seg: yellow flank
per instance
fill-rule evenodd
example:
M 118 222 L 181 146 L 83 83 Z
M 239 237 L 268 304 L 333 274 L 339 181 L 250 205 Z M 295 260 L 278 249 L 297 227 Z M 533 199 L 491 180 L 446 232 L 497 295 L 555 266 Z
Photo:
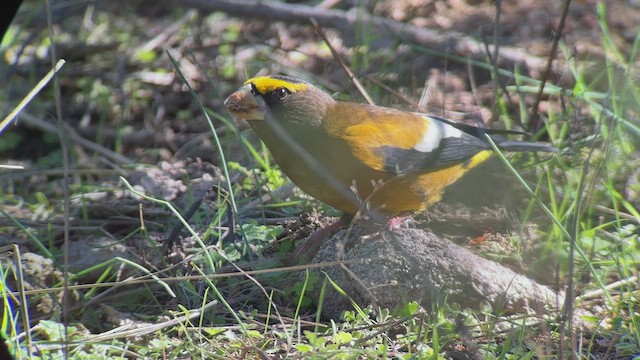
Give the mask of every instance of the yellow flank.
M 368 207 L 392 216 L 398 214 L 424 210 L 440 201 L 446 188 L 458 180 L 472 168 L 487 159 L 491 151 L 482 151 L 482 155 L 475 157 L 471 163 L 465 164 L 460 164 L 427 173 L 392 176 L 381 178 L 379 173 L 364 171 L 358 174 L 352 174 L 354 181 L 350 186 L 356 189 L 360 199 L 368 201 Z M 361 210 L 356 204 L 332 192 L 313 193 L 313 196 L 339 209 L 351 214 Z M 371 179 L 378 179 L 383 181 L 382 186 L 375 186 L 371 183 Z
M 283 80 L 265 76 L 261 76 L 259 77 L 255 77 L 246 81 L 245 84 L 254 84 L 255 88 L 263 95 L 273 91 L 278 88 L 282 87 L 286 88 L 293 93 L 300 91 L 304 91 L 308 89 L 308 85 L 304 83 L 294 83 Z
M 450 167 L 428 173 L 399 176 L 391 179 L 382 186 L 375 190 L 370 196 L 370 206 L 375 209 L 383 213 L 391 214 L 395 214 L 425 210 L 432 205 L 440 201 L 445 189 L 456 181 L 466 173 L 470 169 L 461 165 L 455 165 Z
M 485 161 L 491 157 L 493 153 L 492 150 L 482 150 L 476 154 L 470 159 L 465 163 L 461 166 L 466 169 L 470 169 L 480 164 Z

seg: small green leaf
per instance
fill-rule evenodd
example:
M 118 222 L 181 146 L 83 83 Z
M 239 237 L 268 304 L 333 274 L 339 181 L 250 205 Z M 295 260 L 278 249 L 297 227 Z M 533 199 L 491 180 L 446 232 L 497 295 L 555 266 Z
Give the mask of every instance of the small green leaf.
M 247 335 L 250 337 L 258 339 L 262 339 L 263 337 L 262 333 L 256 330 L 249 330 L 246 332 L 246 336 Z
M 339 332 L 333 336 L 333 342 L 340 345 L 347 344 L 351 342 L 353 338 L 351 334 L 351 333 L 340 331 L 342 332 Z
M 155 52 L 151 50 L 140 50 L 135 53 L 134 58 L 139 61 L 143 63 L 148 63 L 152 62 L 156 60 L 157 56 Z
M 313 351 L 313 347 L 308 344 L 299 343 L 295 345 L 296 349 L 302 353 L 307 353 Z
M 400 316 L 407 317 L 412 316 L 416 314 L 420 308 L 420 306 L 417 302 L 413 301 L 404 304 L 394 312 L 396 316 Z

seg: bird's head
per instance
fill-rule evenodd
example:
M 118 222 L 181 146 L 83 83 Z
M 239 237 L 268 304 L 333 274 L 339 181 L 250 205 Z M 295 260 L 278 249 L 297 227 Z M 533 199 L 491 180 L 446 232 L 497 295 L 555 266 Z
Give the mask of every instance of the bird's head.
M 330 96 L 311 84 L 293 77 L 275 75 L 277 76 L 260 76 L 248 80 L 225 100 L 224 105 L 235 117 L 249 121 L 250 125 L 254 121 L 262 121 L 271 118 L 285 125 L 288 123 L 302 125 L 320 126 L 328 110 L 336 102 Z

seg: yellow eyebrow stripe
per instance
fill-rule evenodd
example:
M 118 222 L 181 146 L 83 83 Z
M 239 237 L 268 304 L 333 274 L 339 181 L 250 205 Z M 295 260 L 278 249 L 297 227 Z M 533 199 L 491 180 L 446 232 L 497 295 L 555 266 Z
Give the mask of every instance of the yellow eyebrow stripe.
M 264 95 L 268 93 L 273 91 L 278 88 L 283 87 L 287 89 L 293 93 L 297 91 L 304 91 L 308 89 L 308 85 L 304 83 L 294 83 L 283 80 L 265 76 L 260 76 L 247 80 L 244 84 L 253 84 L 256 89 L 260 94 Z

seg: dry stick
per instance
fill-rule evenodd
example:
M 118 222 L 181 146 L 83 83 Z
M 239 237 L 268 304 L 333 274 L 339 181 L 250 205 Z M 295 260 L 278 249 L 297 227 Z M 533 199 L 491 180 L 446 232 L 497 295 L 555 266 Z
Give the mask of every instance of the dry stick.
M 137 51 L 151 51 L 157 49 L 163 49 L 167 47 L 167 42 L 170 38 L 181 30 L 186 24 L 197 16 L 196 11 L 187 11 L 186 14 L 169 26 L 168 26 L 153 38 L 148 41 L 137 49 Z
M 329 41 L 324 32 L 315 19 L 311 18 L 310 20 L 318 36 L 322 38 L 322 39 L 329 48 L 333 56 L 338 62 L 349 78 L 349 79 L 356 87 L 361 94 L 370 105 L 375 105 L 375 104 L 362 85 L 339 54 L 334 48 Z
M 461 33 L 451 31 L 443 32 L 427 29 L 381 17 L 360 13 L 319 9 L 315 7 L 264 0 L 185 0 L 175 3 L 181 6 L 189 6 L 198 8 L 202 12 L 209 12 L 222 11 L 232 15 L 258 18 L 264 20 L 277 21 L 282 21 L 288 24 L 296 23 L 306 25 L 312 17 L 319 25 L 336 29 L 343 33 L 352 34 L 355 26 L 362 23 L 368 24 L 374 29 L 385 30 L 378 33 L 380 39 L 384 39 L 385 35 L 390 34 L 389 38 L 408 43 L 418 44 L 434 50 L 443 50 L 450 48 L 449 53 L 468 56 L 478 59 L 486 59 L 482 43 Z M 501 61 L 506 62 L 505 66 L 511 67 L 515 63 L 525 63 L 529 69 L 541 71 L 546 63 L 544 59 L 535 56 L 522 49 L 514 47 L 502 46 L 500 51 Z M 494 46 L 489 46 L 492 51 Z
M 635 222 L 639 224 L 640 226 L 640 218 L 637 217 L 627 213 L 622 212 L 618 210 L 611 209 L 601 205 L 594 205 L 594 208 L 597 210 L 611 215 L 618 216 L 623 219 Z
M 476 103 L 477 108 L 480 109 L 482 108 L 481 101 L 477 85 L 473 67 L 469 61 L 467 64 L 467 69 L 470 88 L 471 92 Z M 498 102 L 497 99 L 497 93 L 496 89 L 497 84 L 495 84 L 493 89 L 494 93 L 494 103 L 491 111 L 492 115 L 490 119 L 486 121 L 482 118 L 482 125 L 483 127 L 487 126 L 487 121 L 490 125 L 496 115 L 496 106 Z M 497 66 L 494 71 L 494 80 L 498 76 Z M 480 119 L 475 121 L 480 122 Z
M 571 343 L 571 359 L 578 359 L 577 352 L 576 335 L 573 320 L 575 301 L 575 261 L 576 243 L 578 236 L 580 225 L 580 214 L 583 204 L 591 202 L 584 200 L 582 196 L 576 196 L 575 205 L 571 220 L 569 224 L 571 231 L 568 262 L 568 282 L 566 286 L 566 296 L 562 310 L 563 322 L 559 331 L 562 340 L 565 336 L 566 331 Z M 589 166 L 596 150 L 595 137 L 586 159 L 583 162 L 580 172 L 578 187 L 576 193 L 583 194 L 585 189 L 588 185 L 586 184 L 589 171 Z M 565 341 L 559 343 L 561 354 L 564 354 Z M 605 154 L 607 153 L 606 149 L 612 137 L 608 137 L 607 142 L 605 142 Z M 592 184 L 595 184 L 597 180 L 593 180 Z M 594 191 L 589 191 L 586 196 Z M 595 179 L 599 178 L 601 176 L 596 176 Z M 565 326 L 564 321 L 567 321 Z
M 329 9 L 340 3 L 340 0 L 325 0 L 320 3 L 321 4 L 316 5 L 316 8 L 321 9 Z
M 72 128 L 65 126 L 68 138 L 78 144 L 86 148 L 96 152 L 116 163 L 125 164 L 133 164 L 132 160 L 100 145 L 84 138 L 76 133 Z M 21 119 L 27 124 L 46 132 L 55 134 L 57 130 L 56 126 L 31 114 L 22 112 Z
M 68 138 L 64 121 L 62 115 L 62 109 L 60 83 L 56 72 L 53 77 L 54 102 L 56 111 L 57 133 L 60 144 L 62 155 L 63 179 L 62 183 L 63 201 L 63 218 L 64 222 L 63 239 L 63 286 L 64 290 L 62 304 L 62 321 L 64 325 L 64 354 L 68 356 L 70 348 L 69 347 L 70 338 L 69 329 L 69 313 L 71 293 L 69 289 L 69 267 L 70 205 L 70 162 Z M 54 35 L 51 4 L 50 0 L 45 0 L 45 6 L 48 34 L 50 42 L 50 57 L 52 68 L 55 68 L 58 61 L 56 47 L 56 40 Z
M 343 262 L 340 265 L 341 268 L 347 275 L 362 291 L 360 291 L 362 297 L 367 299 L 371 305 L 373 309 L 378 309 L 378 299 L 372 292 L 368 286 L 350 269 Z
M 201 307 L 187 311 L 185 315 L 157 324 L 146 324 L 140 327 L 132 327 L 136 324 L 127 324 L 100 334 L 87 336 L 84 340 L 88 342 L 104 342 L 115 339 L 122 338 L 126 338 L 136 336 L 142 336 L 148 334 L 186 322 L 196 318 L 213 307 L 213 306 L 218 305 L 218 300 L 214 300 Z
M 497 100 L 497 90 L 500 86 L 499 76 L 500 76 L 497 63 L 499 52 L 499 46 L 498 37 L 500 21 L 501 9 L 502 0 L 497 0 L 495 3 L 495 18 L 493 24 L 493 44 L 494 46 L 493 53 L 489 55 L 494 74 L 493 79 L 493 90 L 495 99 Z M 491 121 L 497 120 L 498 115 L 497 107 L 498 101 L 494 101 L 492 108 L 492 112 Z M 507 96 L 508 100 L 511 97 Z
M 497 57 L 495 60 L 491 53 L 491 46 L 485 42 L 485 52 L 487 56 L 495 74 L 494 79 L 497 79 L 500 73 L 498 68 Z M 508 94 L 509 92 L 506 86 L 506 82 L 501 82 L 497 81 L 499 82 L 494 82 L 494 92 L 497 87 L 501 87 L 503 94 Z M 516 108 L 516 105 L 510 96 L 505 96 L 506 99 L 512 107 Z M 492 113 L 492 117 L 495 117 L 496 111 L 495 112 L 495 105 Z M 520 127 L 524 128 L 520 120 L 518 120 Z
M 547 62 L 547 66 L 542 77 L 542 81 L 540 84 L 531 116 L 532 123 L 536 132 L 542 128 L 542 121 L 540 121 L 539 109 L 546 82 L 551 74 L 551 67 L 556 56 L 556 54 L 564 26 L 564 22 L 569 12 L 569 6 L 572 0 L 565 0 L 560 21 L 553 35 L 553 41 Z M 563 313 L 565 320 L 568 315 L 568 326 L 562 326 L 560 329 L 561 338 L 564 338 L 565 331 L 569 331 L 569 336 L 571 343 L 571 359 L 577 359 L 577 353 L 573 350 L 575 347 L 575 335 L 573 327 L 573 306 L 574 278 L 575 269 L 573 261 L 573 257 L 575 252 L 575 238 L 571 238 L 569 257 L 569 282 L 567 285 L 567 296 L 563 308 Z M 594 148 L 592 147 L 588 157 L 582 166 L 585 173 L 589 164 L 588 162 L 593 152 Z M 576 223 L 578 220 L 578 212 L 580 208 L 580 197 L 578 197 L 577 202 L 575 218 Z M 565 347 L 565 342 L 560 340 L 560 354 L 564 353 Z M 584 187 L 584 172 L 580 182 L 579 188 Z M 577 230 L 577 224 L 574 224 L 573 235 L 575 235 Z
M 568 16 L 568 12 L 571 0 L 565 0 L 563 9 L 559 24 L 555 31 L 552 46 L 548 56 L 546 66 L 538 92 L 536 97 L 536 101 L 533 106 L 531 117 L 534 127 L 534 131 L 536 132 L 541 129 L 541 125 L 542 123 L 539 118 L 539 106 L 546 83 L 551 74 L 553 60 L 555 59 L 560 38 L 561 38 L 564 27 L 566 17 Z
M 494 97 L 498 98 L 496 89 L 501 88 L 503 94 L 509 94 L 506 83 L 498 81 L 500 74 L 498 67 L 498 61 L 499 49 L 498 36 L 499 30 L 498 28 L 501 11 L 501 1 L 496 1 L 496 17 L 494 21 L 493 46 L 493 51 L 490 47 L 488 43 L 484 42 L 484 50 L 494 73 L 493 81 L 494 87 Z M 497 119 L 497 113 L 496 108 L 497 102 L 494 102 L 491 113 L 491 119 L 489 119 L 489 124 Z M 507 95 L 505 98 L 514 109 L 516 106 L 511 97 Z M 521 121 L 519 116 L 518 120 L 518 124 L 523 130 L 525 128 Z M 469 63 L 469 73 L 471 70 L 471 63 Z M 474 92 L 474 98 L 476 95 Z M 473 84 L 472 89 L 473 91 Z
M 160 278 L 162 281 L 168 283 L 173 282 L 202 280 L 206 278 L 213 279 L 218 279 L 236 277 L 242 277 L 283 272 L 298 272 L 308 269 L 324 269 L 332 267 L 337 267 L 343 264 L 362 264 L 376 259 L 365 258 L 361 259 L 352 259 L 337 261 L 328 261 L 320 263 L 269 268 L 254 270 L 246 270 L 233 265 L 227 265 L 239 271 L 202 275 L 173 276 Z M 76 290 L 115 287 L 135 286 L 158 283 L 157 279 L 148 278 L 151 276 L 146 274 L 136 278 L 132 278 L 121 281 L 72 285 L 68 286 L 70 290 Z M 42 289 L 28 290 L 21 289 L 27 296 L 43 294 L 48 294 L 63 291 L 65 290 L 62 288 L 51 287 Z M 18 291 L 14 292 L 7 292 L 12 296 L 16 297 L 21 296 L 21 292 Z M 165 272 L 164 269 L 150 274 L 158 276 Z M 181 263 L 172 266 L 177 268 Z
M 423 107 L 412 99 L 398 91 L 386 85 L 374 77 L 370 75 L 366 75 L 367 80 L 379 86 L 386 91 L 419 111 L 423 111 Z
M 169 147 L 178 148 L 178 151 L 185 151 L 181 148 L 188 147 L 195 147 L 197 142 L 201 142 L 205 136 L 212 136 L 209 132 L 196 134 L 183 132 L 172 134 L 169 136 L 163 132 L 144 129 L 137 130 L 133 132 L 125 134 L 119 134 L 116 129 L 102 129 L 97 126 L 91 126 L 78 129 L 78 133 L 83 137 L 94 138 L 100 134 L 101 138 L 106 142 L 114 142 L 119 138 L 121 145 L 129 145 L 143 147 L 145 146 L 150 147 L 154 146 L 159 147 Z M 227 130 L 223 126 L 216 128 L 216 134 L 223 136 Z M 174 154 L 174 159 L 178 157 Z
M 639 282 L 639 275 L 635 275 L 612 283 L 602 288 L 597 289 L 587 293 L 583 294 L 575 299 L 578 301 L 585 301 L 591 299 L 599 298 L 603 295 L 605 291 L 612 291 L 624 286 L 636 286 Z
M 431 70 L 429 75 L 425 79 L 424 83 L 424 87 L 419 100 L 418 107 L 417 107 L 419 111 L 424 111 L 427 107 L 432 95 L 437 87 L 437 81 L 438 81 L 437 77 L 439 77 L 439 72 L 436 70 Z M 446 117 L 445 110 L 443 103 L 442 111 L 442 115 Z
M 405 323 L 413 317 L 411 316 L 405 316 L 394 321 L 389 324 L 387 324 L 381 329 L 355 341 L 356 344 L 361 344 L 365 343 L 370 340 L 375 338 L 404 323 Z

